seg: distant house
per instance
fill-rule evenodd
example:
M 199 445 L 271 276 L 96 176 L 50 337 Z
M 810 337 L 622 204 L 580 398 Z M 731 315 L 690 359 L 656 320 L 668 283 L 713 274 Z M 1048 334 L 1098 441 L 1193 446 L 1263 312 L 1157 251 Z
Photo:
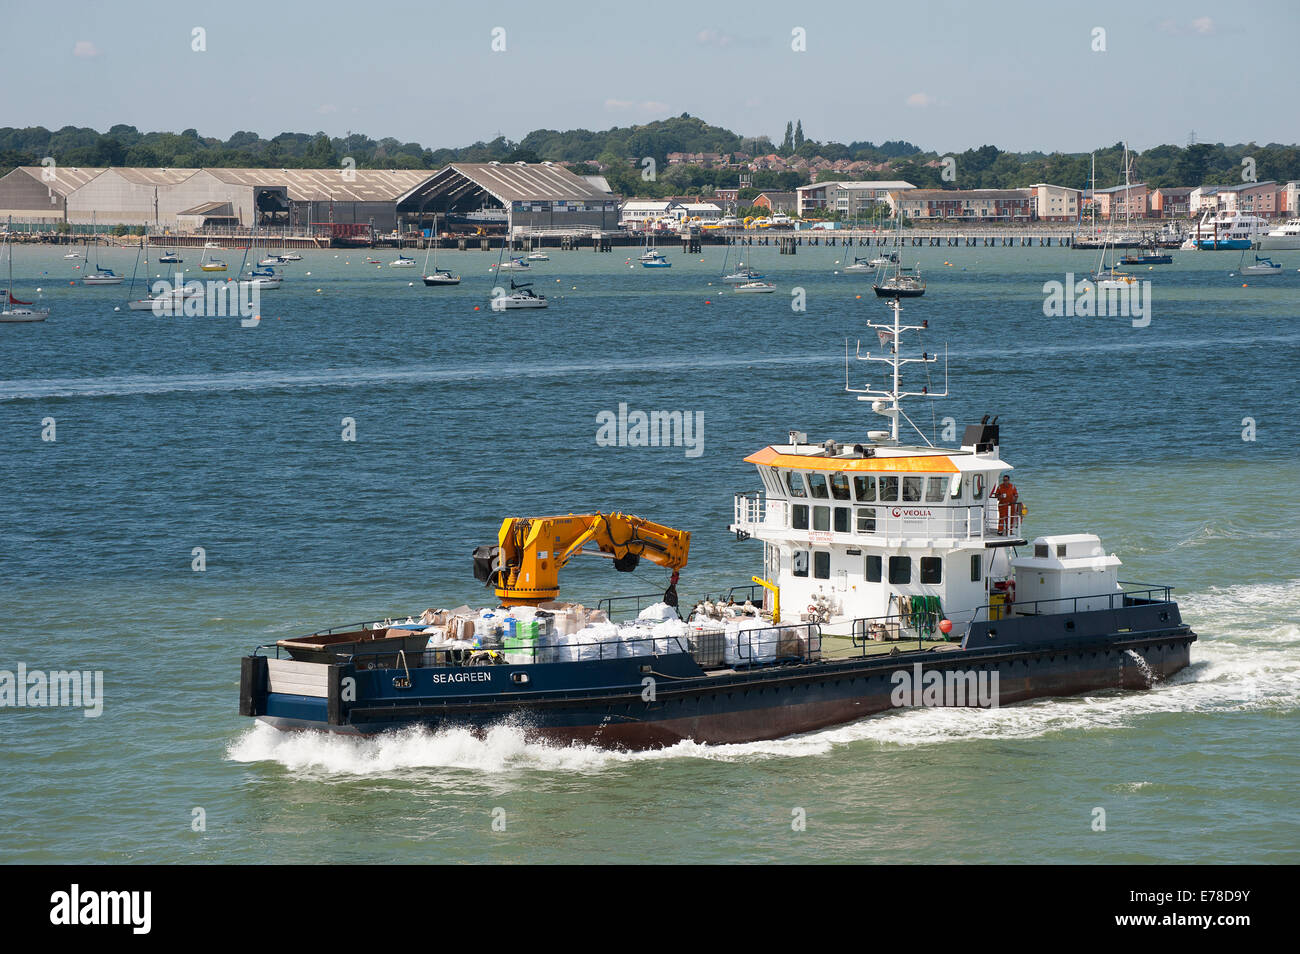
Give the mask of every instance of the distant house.
M 619 222 L 620 226 L 631 229 L 642 229 L 655 222 L 665 219 L 681 219 L 685 214 L 679 203 L 669 200 L 654 200 L 630 199 L 621 207 Z
M 909 218 L 919 220 L 945 220 L 991 222 L 1028 222 L 1034 220 L 1037 197 L 1036 190 L 1027 188 L 1003 190 L 914 190 L 896 193 L 891 197 L 896 210 Z
M 1190 211 L 1194 216 L 1209 211 L 1236 211 L 1266 217 L 1280 214 L 1283 210 L 1285 190 L 1273 180 L 1262 182 L 1220 186 L 1202 186 L 1192 191 L 1189 198 Z
M 881 181 L 822 181 L 796 188 L 796 210 L 799 216 L 822 210 L 839 212 L 844 217 L 852 218 L 862 213 L 866 208 L 875 203 L 887 203 L 891 193 L 904 192 L 915 188 L 913 184 L 900 180 Z
M 763 207 L 774 213 L 791 213 L 797 211 L 797 192 L 763 192 L 754 199 L 752 205 L 759 207 Z
M 1078 220 L 1080 214 L 1082 190 L 1042 183 L 1028 186 L 1034 193 L 1034 206 L 1035 216 L 1039 221 L 1056 222 L 1073 222 Z
M 1193 190 L 1189 187 L 1161 187 L 1152 191 L 1150 198 L 1150 210 L 1152 217 L 1165 218 L 1186 218 L 1191 214 L 1190 197 Z
M 1282 212 L 1291 217 L 1300 217 L 1300 181 L 1293 180 L 1286 183 L 1282 190 Z
M 1138 183 L 1095 190 L 1094 195 L 1098 216 L 1105 219 L 1115 219 L 1127 216 L 1131 218 L 1146 218 L 1149 210 L 1149 190 L 1145 183 Z

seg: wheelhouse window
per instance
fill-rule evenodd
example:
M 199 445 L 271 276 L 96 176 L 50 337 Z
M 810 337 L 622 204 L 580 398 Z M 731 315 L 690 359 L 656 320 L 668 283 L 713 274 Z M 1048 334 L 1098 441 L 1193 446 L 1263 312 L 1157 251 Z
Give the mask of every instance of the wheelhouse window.
M 807 530 L 809 526 L 809 507 L 805 504 L 794 504 L 791 509 L 791 520 L 792 529 L 801 530 Z
M 836 507 L 833 512 L 834 520 L 833 528 L 835 532 L 844 533 L 850 533 L 851 509 L 847 507 Z
M 920 583 L 925 584 L 940 584 L 942 580 L 942 557 L 921 557 L 920 562 Z
M 911 580 L 911 557 L 891 556 L 889 560 L 889 583 L 894 584 L 909 584 Z
M 869 582 L 880 582 L 882 579 L 882 558 L 878 555 L 868 555 L 865 560 L 865 579 Z
M 830 531 L 830 508 L 827 506 L 815 506 L 813 509 L 813 531 Z
M 902 483 L 902 500 L 905 502 L 921 502 L 922 496 L 923 478 L 914 476 L 908 476 L 903 478 Z
M 946 491 L 947 478 L 941 477 L 929 477 L 927 480 L 925 501 L 929 503 L 943 503 Z
M 854 475 L 853 483 L 856 500 L 860 502 L 876 502 L 876 479 L 874 475 Z
M 976 553 L 971 556 L 971 582 L 979 582 L 982 578 L 982 563 L 981 554 Z
M 975 501 L 981 502 L 987 499 L 985 473 L 975 473 L 972 478 L 972 488 Z
M 830 483 L 831 496 L 836 500 L 846 501 L 851 499 L 849 481 L 847 475 L 842 473 L 831 474 L 829 479 Z
M 830 579 L 830 553 L 827 551 L 813 551 L 814 565 L 814 578 L 826 580 Z
M 792 497 L 803 498 L 807 496 L 802 474 L 795 471 L 787 471 L 785 477 L 787 486 Z
M 825 476 L 821 474 L 807 474 L 807 478 L 812 498 L 826 499 L 829 497 Z
M 962 495 L 962 486 L 963 482 L 960 474 L 955 474 L 950 478 L 949 487 L 950 498 L 955 501 L 960 499 Z
M 876 508 L 872 507 L 866 507 L 864 508 L 857 508 L 857 533 L 876 533 Z
M 879 478 L 879 500 L 882 502 L 894 502 L 898 501 L 899 480 L 897 476 L 883 476 Z
M 792 554 L 792 574 L 796 577 L 808 577 L 808 551 L 804 550 L 795 550 Z

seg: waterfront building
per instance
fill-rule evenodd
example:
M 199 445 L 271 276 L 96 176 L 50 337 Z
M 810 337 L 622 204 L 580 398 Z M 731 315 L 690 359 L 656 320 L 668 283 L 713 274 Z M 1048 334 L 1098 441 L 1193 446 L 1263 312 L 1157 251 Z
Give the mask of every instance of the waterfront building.
M 1150 191 L 1144 182 L 1095 190 L 1094 196 L 1097 204 L 1098 217 L 1105 219 L 1118 219 L 1127 217 L 1131 219 L 1142 219 L 1148 216 Z
M 1150 213 L 1153 218 L 1188 218 L 1191 214 L 1190 197 L 1193 190 L 1189 187 L 1162 187 L 1151 191 L 1150 198 Z
M 1034 214 L 1039 221 L 1054 222 L 1073 222 L 1078 220 L 1080 214 L 1082 190 L 1038 182 L 1028 187 L 1034 192 Z
M 60 166 L 56 165 L 22 166 L 14 169 L 0 179 L 0 218 L 17 222 L 51 227 L 66 221 L 67 199 L 77 190 L 104 172 L 104 168 Z
M 916 186 L 903 180 L 882 181 L 824 181 L 798 187 L 795 191 L 797 214 L 802 217 L 807 213 L 826 210 L 837 211 L 845 218 L 854 218 L 861 214 L 870 206 L 877 203 L 887 203 L 891 194 L 913 190 Z
M 1035 189 L 1020 189 L 972 190 L 915 190 L 893 193 L 891 207 L 911 219 L 1008 223 L 1025 223 L 1034 220 L 1037 195 Z

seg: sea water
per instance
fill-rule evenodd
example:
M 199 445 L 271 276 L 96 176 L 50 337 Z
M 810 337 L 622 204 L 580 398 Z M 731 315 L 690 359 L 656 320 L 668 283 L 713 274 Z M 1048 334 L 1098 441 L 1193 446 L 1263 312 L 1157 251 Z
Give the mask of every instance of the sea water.
M 1094 532 L 1124 561 L 1121 579 L 1171 585 L 1196 633 L 1191 667 L 1146 693 L 1101 693 L 986 710 L 906 710 L 782 741 L 629 753 L 527 743 L 523 724 L 504 723 L 482 740 L 460 730 L 403 732 L 369 740 L 276 732 L 237 715 L 239 659 L 256 645 L 339 623 L 492 599 L 471 574 L 472 547 L 494 540 L 502 516 L 619 509 L 692 531 L 692 555 L 679 587 L 685 605 L 760 571 L 761 545 L 728 534 L 734 492 L 761 488 L 745 456 L 800 429 L 813 440 L 859 441 L 884 421 L 843 391 L 845 347 L 879 348 L 865 320 L 889 320 L 865 276 L 836 274 L 850 249 L 744 250 L 779 290 L 768 296 L 739 296 L 720 285 L 722 248 L 693 255 L 670 249 L 671 269 L 642 270 L 627 250 L 559 252 L 516 278 L 552 299 L 547 311 L 492 312 L 494 252 L 440 252 L 438 264 L 464 276 L 460 287 L 425 288 L 414 273 L 365 264 L 366 251 L 309 251 L 261 301 L 261 323 L 129 313 L 126 287 L 82 287 L 59 249 L 17 248 L 14 289 L 25 299 L 38 286 L 53 315 L 43 324 L 0 326 L 0 618 L 6 627 L 0 668 L 103 672 L 103 714 L 91 719 L 73 707 L 4 708 L 0 860 L 32 862 L 806 861 L 869 862 L 1222 862 L 1299 860 L 1297 701 L 1300 696 L 1300 275 L 1283 252 L 1284 275 L 1253 280 L 1234 275 L 1239 253 L 1175 252 L 1176 264 L 1134 272 L 1152 282 L 1151 319 L 1045 317 L 1043 284 L 1095 268 L 1096 252 L 1009 248 L 905 248 L 930 283 L 925 298 L 905 304 L 904 321 L 930 324 L 922 346 L 941 359 L 913 380 L 949 397 L 904 405 L 929 438 L 995 413 L 1028 515 L 1025 533 Z M 623 405 L 698 420 L 701 451 L 596 439 L 600 424 Z M 574 560 L 561 577 L 566 597 L 661 592 L 668 574 L 646 563 L 627 576 L 600 560 Z M 129 275 L 133 251 L 103 263 Z

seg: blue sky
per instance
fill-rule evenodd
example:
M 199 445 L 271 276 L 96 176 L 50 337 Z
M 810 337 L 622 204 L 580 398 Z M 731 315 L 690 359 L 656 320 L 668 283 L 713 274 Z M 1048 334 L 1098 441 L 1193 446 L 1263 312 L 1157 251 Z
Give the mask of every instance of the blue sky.
M 787 2 L 568 2 L 561 0 L 486 2 L 298 2 L 71 2 L 54 4 L 5 3 L 0 49 L 9 79 L 0 125 L 89 126 L 103 130 L 116 123 L 227 138 L 235 130 L 361 133 L 436 146 L 461 146 L 502 134 L 515 141 L 534 128 L 606 128 L 687 113 L 747 135 L 767 134 L 779 142 L 788 119 L 800 119 L 809 138 L 843 141 L 904 139 L 941 153 L 991 143 L 1007 150 L 1081 151 L 1126 139 L 1138 150 L 1164 142 L 1249 142 L 1296 142 L 1295 93 L 1300 86 L 1293 46 L 1300 35 L 1300 3 L 1276 0 L 1231 4 L 1191 2 L 1112 3 L 984 2 L 835 3 Z M 206 30 L 206 51 L 192 50 L 194 28 Z M 791 49 L 794 29 L 806 31 L 806 51 Z M 493 52 L 493 29 L 504 28 L 505 51 Z M 1095 28 L 1104 29 L 1105 52 L 1093 52 Z

